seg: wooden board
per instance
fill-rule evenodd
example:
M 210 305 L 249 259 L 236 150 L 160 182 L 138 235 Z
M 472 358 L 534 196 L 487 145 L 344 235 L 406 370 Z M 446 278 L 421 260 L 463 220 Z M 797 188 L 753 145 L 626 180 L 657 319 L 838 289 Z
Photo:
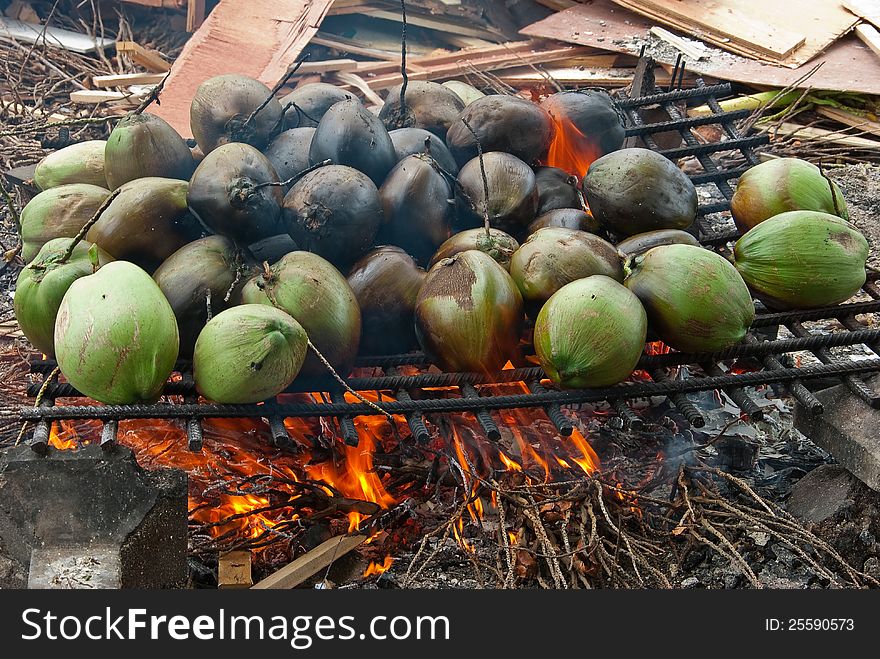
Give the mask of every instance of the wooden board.
M 158 52 L 151 50 L 145 48 L 136 42 L 128 41 L 116 42 L 116 47 L 117 53 L 127 55 L 137 64 L 153 72 L 161 73 L 169 71 L 171 66 Z
M 160 99 L 161 105 L 152 104 L 149 111 L 162 117 L 184 137 L 192 137 L 189 121 L 190 104 L 198 86 L 209 77 L 229 73 L 239 73 L 251 76 L 271 87 L 282 79 L 316 31 L 333 0 L 249 0 L 245 3 L 238 0 L 221 0 L 187 43 L 175 63 Z
M 334 562 L 367 540 L 367 535 L 354 535 L 352 536 L 337 536 L 326 541 L 258 583 L 251 587 L 255 589 L 289 589 L 295 587 L 329 566 Z
M 855 15 L 871 23 L 876 27 L 880 27 L 880 3 L 876 0 L 842 0 L 843 7 Z
M 162 73 L 129 73 L 127 74 L 103 75 L 97 75 L 92 77 L 92 85 L 96 87 L 110 87 L 134 85 L 154 85 L 159 83 L 164 79 L 166 74 Z
M 802 64 L 823 51 L 854 26 L 858 19 L 836 2 L 817 2 L 810 0 L 698 0 L 614 0 L 615 3 L 678 29 L 695 31 L 699 37 L 724 49 L 743 55 L 792 67 Z
M 854 34 L 876 55 L 880 58 L 880 33 L 872 24 L 862 23 L 855 27 Z
M 853 35 L 847 35 L 808 63 L 794 69 L 770 65 L 711 48 L 704 60 L 687 62 L 687 71 L 721 79 L 768 87 L 783 87 L 794 84 L 811 86 L 815 89 L 880 94 L 880 60 Z M 525 35 L 577 44 L 637 55 L 650 36 L 649 31 L 654 23 L 638 15 L 616 6 L 609 0 L 595 0 L 589 5 L 581 5 L 550 16 L 521 30 Z M 650 54 L 662 63 L 673 64 L 675 56 L 660 51 Z M 796 82 L 819 63 L 823 64 L 805 84 Z

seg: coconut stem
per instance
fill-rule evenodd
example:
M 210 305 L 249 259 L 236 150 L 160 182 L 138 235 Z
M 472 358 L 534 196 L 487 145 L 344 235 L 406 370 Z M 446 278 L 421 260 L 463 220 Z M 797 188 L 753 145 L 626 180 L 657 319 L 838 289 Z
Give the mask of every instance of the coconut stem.
M 104 201 L 93 216 L 88 220 L 73 238 L 69 246 L 60 259 L 59 263 L 62 264 L 68 261 L 77 245 L 81 242 L 90 229 L 94 226 L 101 217 L 104 212 L 121 192 L 121 188 L 116 188 Z
M 394 424 L 394 420 L 392 415 L 376 404 L 368 400 L 349 386 L 317 348 L 309 338 L 308 346 L 325 367 L 331 374 L 334 379 L 349 393 L 356 397 L 360 401 L 388 418 L 389 422 Z
M 820 158 L 818 165 L 820 173 L 827 182 L 829 186 L 833 204 L 835 215 L 842 218 L 841 210 L 840 208 L 836 190 L 834 183 L 826 173 L 821 159 Z
M 136 109 L 132 111 L 131 115 L 139 115 L 143 113 L 149 105 L 151 105 L 154 101 L 158 104 L 160 103 L 159 96 L 162 91 L 167 80 L 171 73 L 170 69 L 167 74 L 163 78 L 149 93 L 141 102 Z
M 489 189 L 488 180 L 483 157 L 483 152 L 481 143 L 476 133 L 466 119 L 462 118 L 460 119 L 474 138 L 476 143 L 481 174 L 484 191 L 484 205 L 483 209 L 484 223 L 487 237 L 491 237 L 490 230 L 489 195 Z
M 253 110 L 242 125 L 242 130 L 253 122 L 258 114 L 269 104 L 276 94 L 298 70 L 302 65 L 311 55 L 307 53 L 302 57 L 291 67 L 290 67 L 285 75 L 271 90 L 269 94 L 259 106 Z
M 401 0 L 401 13 L 402 17 L 401 40 L 401 71 L 402 83 L 400 93 L 398 115 L 399 113 L 399 123 L 403 127 L 406 115 L 406 102 L 405 97 L 408 85 L 408 75 L 406 70 L 407 62 L 407 23 L 406 4 L 405 0 Z
M 284 181 L 278 182 L 265 182 L 253 186 L 252 190 L 256 190 L 267 187 L 285 187 L 296 182 L 306 175 L 320 168 L 333 164 L 331 159 L 327 159 L 317 164 L 309 167 L 296 174 L 292 177 Z

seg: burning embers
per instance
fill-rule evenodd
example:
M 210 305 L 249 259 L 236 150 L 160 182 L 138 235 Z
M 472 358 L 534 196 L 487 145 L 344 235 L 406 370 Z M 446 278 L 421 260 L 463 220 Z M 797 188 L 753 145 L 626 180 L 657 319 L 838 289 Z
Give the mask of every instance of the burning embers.
M 330 525 L 335 533 L 358 532 L 375 536 L 382 528 L 375 520 L 408 499 L 428 499 L 439 485 L 466 484 L 461 492 L 462 514 L 453 533 L 463 548 L 473 550 L 466 536 L 466 526 L 497 514 L 498 500 L 482 491 L 481 482 L 509 474 L 528 484 L 577 479 L 597 471 L 600 460 L 578 429 L 569 437 L 562 437 L 540 409 L 503 410 L 492 416 L 502 434 L 499 441 L 488 440 L 475 416 L 459 412 L 425 420 L 432 439 L 427 445 L 416 444 L 403 417 L 396 417 L 393 425 L 381 416 L 355 417 L 353 421 L 359 441 L 357 447 L 344 444 L 338 422 L 316 418 L 286 418 L 285 425 L 296 445 L 286 452 L 272 447 L 266 423 L 259 419 L 206 419 L 203 423 L 204 450 L 195 454 L 189 450 L 183 424 L 169 420 L 128 420 L 120 422 L 117 441 L 133 449 L 142 468 L 177 467 L 189 474 L 191 546 L 197 552 L 241 548 L 258 549 L 292 539 L 295 551 L 301 536 L 317 523 Z M 75 449 L 100 437 L 100 421 L 61 421 L 53 425 L 49 443 L 58 449 Z M 494 396 L 528 392 L 525 382 L 485 385 Z M 425 476 L 414 479 L 404 475 L 416 465 L 430 465 Z M 388 392 L 362 392 L 368 399 L 381 402 L 393 399 Z M 379 574 L 390 566 L 390 559 L 371 567 L 370 574 Z M 320 399 L 321 394 L 295 394 L 280 402 L 293 402 L 306 396 Z M 458 389 L 434 389 L 437 396 L 458 396 Z

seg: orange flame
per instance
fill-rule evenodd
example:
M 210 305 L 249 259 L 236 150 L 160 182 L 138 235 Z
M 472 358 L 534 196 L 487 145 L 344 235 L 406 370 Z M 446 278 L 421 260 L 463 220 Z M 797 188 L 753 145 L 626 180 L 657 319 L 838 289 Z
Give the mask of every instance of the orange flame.
M 549 149 L 546 164 L 566 171 L 580 179 L 586 174 L 592 162 L 599 158 L 602 154 L 598 146 L 567 118 L 552 116 L 556 131 Z
M 394 559 L 390 555 L 384 557 L 383 563 L 371 562 L 362 575 L 365 578 L 376 575 L 380 575 L 389 570 L 393 563 Z
M 571 456 L 571 458 L 586 474 L 590 475 L 598 471 L 601 463 L 598 456 L 579 430 L 574 429 L 570 438 L 572 442 L 581 454 L 580 457 L 576 456 Z

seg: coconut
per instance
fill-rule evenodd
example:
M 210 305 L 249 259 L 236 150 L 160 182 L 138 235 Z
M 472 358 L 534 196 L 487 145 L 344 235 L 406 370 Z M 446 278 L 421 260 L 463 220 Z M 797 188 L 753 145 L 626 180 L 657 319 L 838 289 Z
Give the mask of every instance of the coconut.
M 443 86 L 453 91 L 463 102 L 466 106 L 477 100 L 486 96 L 483 92 L 468 84 L 457 80 L 452 80 L 442 83 Z
M 246 279 L 243 274 L 250 268 L 242 252 L 230 239 L 215 235 L 196 240 L 180 248 L 165 260 L 152 276 L 172 307 L 177 321 L 180 338 L 180 355 L 188 357 L 192 354 L 197 337 L 209 319 L 209 313 L 216 315 L 239 302 L 241 287 Z
M 300 85 L 289 94 L 281 99 L 280 104 L 285 109 L 284 120 L 285 130 L 308 127 L 316 127 L 327 110 L 336 103 L 353 97 L 351 94 L 333 85 L 321 82 Z
M 444 242 L 437 250 L 429 263 L 429 267 L 433 268 L 439 261 L 452 257 L 461 252 L 472 250 L 480 251 L 488 255 L 506 270 L 509 271 L 511 256 L 520 246 L 516 239 L 501 230 L 491 228 L 488 232 L 483 228 L 477 228 L 457 233 Z
M 529 224 L 527 231 L 530 235 L 543 228 L 564 228 L 597 233 L 600 229 L 599 224 L 589 212 L 572 208 L 561 208 L 541 214 Z
M 556 209 L 574 209 L 583 210 L 584 203 L 578 186 L 579 182 L 578 178 L 561 169 L 554 167 L 539 167 L 535 169 L 536 182 L 539 194 L 539 203 L 537 212 L 538 216 Z
M 622 145 L 625 137 L 625 117 L 609 95 L 601 90 L 559 92 L 548 97 L 542 101 L 541 105 L 554 119 L 558 124 L 571 126 L 581 135 L 580 139 L 593 150 L 592 155 L 598 157 L 619 149 Z
M 34 184 L 41 190 L 47 190 L 58 186 L 72 184 L 86 184 L 106 188 L 108 184 L 105 176 L 104 161 L 104 151 L 106 142 L 102 140 L 91 140 L 70 145 L 45 156 L 36 166 L 33 177 Z
M 539 197 L 535 174 L 527 164 L 515 156 L 500 152 L 484 153 L 483 162 L 488 183 L 488 210 L 492 226 L 514 234 L 522 233 L 525 226 L 536 217 Z M 484 224 L 484 209 L 486 205 L 486 195 L 479 158 L 475 158 L 461 167 L 455 192 L 456 204 L 459 226 L 470 228 Z
M 865 238 L 853 225 L 831 214 L 812 211 L 790 211 L 773 217 L 769 221 L 761 223 L 741 237 L 735 245 L 734 254 L 736 268 L 758 297 L 769 306 L 781 309 L 811 308 L 834 305 L 845 301 L 860 290 L 866 279 L 865 270 L 869 247 Z
M 450 237 L 454 213 L 452 202 L 452 188 L 431 157 L 423 155 L 413 155 L 402 160 L 391 172 L 379 191 L 383 209 L 384 222 L 380 234 L 380 241 L 401 247 L 421 263 L 426 263 L 442 243 Z
M 267 158 L 253 147 L 246 144 L 233 143 L 220 146 L 206 156 L 196 169 L 190 182 L 188 200 L 190 208 L 205 226 L 214 232 L 231 238 L 245 244 L 285 232 L 281 220 L 281 208 L 283 193 L 280 187 L 266 184 L 280 182 L 277 173 Z
M 361 354 L 374 355 L 400 354 L 416 348 L 417 342 L 414 327 L 414 310 L 416 298 L 425 278 L 426 274 L 406 252 L 396 246 L 383 246 L 370 251 L 354 265 L 348 277 L 348 282 L 355 295 L 361 310 L 362 326 L 360 348 Z
M 309 153 L 311 142 L 316 130 L 312 127 L 303 127 L 288 130 L 280 134 L 269 144 L 264 153 L 266 157 L 272 165 L 281 181 L 287 181 L 310 167 Z
M 767 161 L 751 168 L 741 176 L 731 201 L 731 212 L 739 230 L 745 233 L 761 222 L 785 212 L 798 210 L 817 211 L 837 215 L 848 220 L 845 201 L 838 185 L 825 178 L 819 168 L 813 164 L 796 158 L 780 158 Z
M 130 261 L 151 272 L 178 249 L 200 235 L 203 229 L 189 212 L 187 204 L 188 182 L 180 180 L 151 177 L 133 180 L 122 185 L 117 196 L 112 201 L 86 235 L 87 240 L 98 245 L 117 259 Z
M 533 233 L 511 257 L 510 274 L 519 289 L 527 308 L 536 311 L 559 289 L 570 282 L 594 275 L 603 275 L 620 282 L 624 280 L 623 264 L 615 247 L 596 235 L 581 231 L 562 228 L 545 228 Z
M 610 153 L 594 161 L 583 180 L 583 190 L 593 216 L 609 230 L 624 236 L 665 228 L 686 229 L 695 221 L 698 203 L 695 187 L 688 177 L 672 162 L 654 151 L 638 148 L 629 148 Z
M 190 125 L 194 136 L 203 153 L 207 155 L 219 146 L 235 142 L 242 142 L 260 149 L 264 148 L 282 125 L 283 116 L 282 107 L 278 100 L 273 98 L 267 102 L 271 95 L 271 90 L 262 83 L 245 75 L 227 74 L 210 78 L 199 85 L 191 102 L 190 115 Z
M 335 369 L 344 376 L 350 371 L 357 354 L 361 332 L 361 313 L 353 291 L 346 280 L 333 265 L 318 255 L 298 250 L 286 255 L 266 272 L 248 281 L 242 290 L 242 301 L 247 304 L 255 303 L 272 305 L 288 313 L 301 324 L 312 341 Z M 327 370 L 314 355 L 309 354 L 302 368 L 302 375 L 310 377 L 327 375 Z
M 15 315 L 21 330 L 35 348 L 49 356 L 54 356 L 54 331 L 56 318 L 60 304 L 69 287 L 75 280 L 92 274 L 97 268 L 113 260 L 110 255 L 96 247 L 91 255 L 92 244 L 80 241 L 73 250 L 68 260 L 62 263 L 61 259 L 72 242 L 72 238 L 56 238 L 47 242 L 28 266 L 20 271 L 16 284 L 14 303 Z
M 480 251 L 469 250 L 443 260 L 431 268 L 417 297 L 415 311 L 417 336 L 422 347 L 437 365 L 445 370 L 488 373 L 499 370 L 506 362 L 516 356 L 523 319 L 523 306 L 521 296 L 509 274 L 489 256 Z
M 290 190 L 283 200 L 283 215 L 287 230 L 295 242 L 302 248 L 320 255 L 335 264 L 345 269 L 372 246 L 383 219 L 382 203 L 378 190 L 368 176 L 350 167 L 335 165 L 330 165 L 318 169 L 304 176 Z
M 627 379 L 637 365 L 645 345 L 647 326 L 646 312 L 636 296 L 618 282 L 602 275 L 594 275 L 568 284 L 557 291 L 546 303 L 537 317 L 534 333 L 534 346 L 542 368 L 555 383 L 565 388 L 591 388 L 611 386 Z
M 392 141 L 380 119 L 367 110 L 357 99 L 352 98 L 335 104 L 325 113 L 318 126 L 310 147 L 310 159 L 313 166 L 329 159 L 333 164 L 348 166 L 367 174 L 377 186 L 381 185 L 385 178 L 397 161 Z
M 159 397 L 178 357 L 178 331 L 173 311 L 159 288 L 147 273 L 132 263 L 116 261 L 103 266 L 94 274 L 78 279 L 71 284 L 61 303 L 57 317 L 54 336 L 57 362 L 63 375 L 80 393 L 106 404 L 154 403 Z
M 461 98 L 452 90 L 435 82 L 415 80 L 408 82 L 405 94 L 405 112 L 401 117 L 400 99 L 401 85 L 391 88 L 379 113 L 379 117 L 383 122 L 388 130 L 412 127 L 426 129 L 444 141 L 451 125 L 457 120 L 465 105 Z
M 294 380 L 302 367 L 308 347 L 308 338 L 302 326 L 288 314 L 278 309 L 261 304 L 246 304 L 223 311 L 209 321 L 199 335 L 194 349 L 193 376 L 199 393 L 210 400 L 226 404 L 253 404 L 269 399 L 284 391 Z
M 52 239 L 62 237 L 74 237 L 86 223 L 98 210 L 110 193 L 106 188 L 88 184 L 68 184 L 51 188 L 38 194 L 25 205 L 20 216 L 20 230 L 22 241 L 22 258 L 26 263 L 34 259 L 44 244 Z
M 401 128 L 389 132 L 394 147 L 397 160 L 401 161 L 409 155 L 424 154 L 430 155 L 442 169 L 453 175 L 458 173 L 458 165 L 443 141 L 435 135 L 426 130 L 419 128 Z
M 192 174 L 195 167 L 191 151 L 184 140 L 169 124 L 159 117 L 148 113 L 129 114 L 118 123 L 111 133 L 104 152 L 106 179 L 112 190 L 128 182 L 139 178 L 154 177 L 188 180 Z
M 460 116 L 452 125 L 447 134 L 446 143 L 460 167 L 478 155 L 477 140 L 484 151 L 500 151 L 509 153 L 530 164 L 535 163 L 546 154 L 554 134 L 554 127 L 550 115 L 538 105 L 516 96 L 492 95 L 476 100 L 465 107 Z M 476 140 L 467 125 L 476 133 Z
M 699 247 L 700 243 L 691 233 L 674 229 L 663 229 L 634 235 L 618 243 L 617 248 L 620 253 L 626 256 L 635 256 L 646 252 L 655 247 L 673 244 L 685 244 Z
M 648 314 L 650 325 L 664 343 L 673 348 L 687 352 L 717 352 L 741 342 L 755 317 L 755 310 L 751 295 L 742 278 L 732 264 L 718 254 L 702 248 L 683 244 L 673 244 L 654 248 L 628 262 L 629 271 L 625 284 L 642 302 Z

